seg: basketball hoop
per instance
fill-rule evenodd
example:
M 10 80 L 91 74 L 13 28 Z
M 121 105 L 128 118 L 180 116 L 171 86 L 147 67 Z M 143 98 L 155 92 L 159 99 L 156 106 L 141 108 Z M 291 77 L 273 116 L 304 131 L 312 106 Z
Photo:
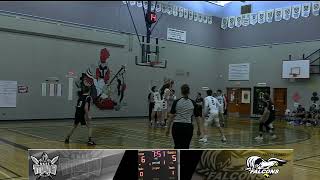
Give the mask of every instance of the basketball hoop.
M 296 77 L 299 75 L 295 73 L 292 73 L 290 74 L 291 78 L 289 78 L 289 82 L 295 82 L 296 81 Z
M 150 61 L 149 63 L 151 67 L 153 67 L 161 63 L 157 60 L 154 61 Z

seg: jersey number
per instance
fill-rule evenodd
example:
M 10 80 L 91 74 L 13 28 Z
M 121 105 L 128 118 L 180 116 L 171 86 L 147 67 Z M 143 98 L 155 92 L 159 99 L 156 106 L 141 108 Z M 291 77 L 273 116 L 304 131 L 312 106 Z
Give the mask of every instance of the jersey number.
M 79 101 L 77 108 L 78 106 L 80 108 L 82 105 L 83 101 Z

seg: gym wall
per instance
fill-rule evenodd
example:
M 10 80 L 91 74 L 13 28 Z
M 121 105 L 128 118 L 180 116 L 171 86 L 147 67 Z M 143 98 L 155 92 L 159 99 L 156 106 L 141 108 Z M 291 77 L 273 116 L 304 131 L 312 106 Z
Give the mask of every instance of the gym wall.
M 76 89 L 74 89 L 72 102 L 67 100 L 68 82 L 66 75 L 70 70 L 74 70 L 78 76 L 83 72 L 91 65 L 98 65 L 100 49 L 104 47 L 108 48 L 111 54 L 109 64 L 112 70 L 116 72 L 123 64 L 127 64 L 127 90 L 125 94 L 125 100 L 128 105 L 126 109 L 120 111 L 98 110 L 94 107 L 92 117 L 120 117 L 147 116 L 147 104 L 148 86 L 151 80 L 161 83 L 164 76 L 172 78 L 176 80 L 175 88 L 179 96 L 179 87 L 184 83 L 192 84 L 191 88 L 193 97 L 201 87 L 208 84 L 202 84 L 209 77 L 215 77 L 215 73 L 217 69 L 214 62 L 219 59 L 219 55 L 218 50 L 178 43 L 163 41 L 160 42 L 161 46 L 165 46 L 165 55 L 168 59 L 168 69 L 156 69 L 151 68 L 136 66 L 133 58 L 140 53 L 138 42 L 135 35 L 98 31 L 76 27 L 66 26 L 59 24 L 48 22 L 37 21 L 27 18 L 28 19 L 0 15 L 0 22 L 1 26 L 0 36 L 1 40 L 0 47 L 1 60 L 0 73 L 1 80 L 14 80 L 18 81 L 18 85 L 27 85 L 30 93 L 17 95 L 17 108 L 0 108 L 0 119 L 4 120 L 25 119 L 72 118 L 74 115 L 76 100 Z M 41 97 L 41 84 L 49 77 L 58 77 L 62 86 L 62 97 Z M 189 72 L 189 76 L 176 76 L 175 71 L 182 68 L 185 72 Z M 104 43 L 106 44 L 111 43 L 119 45 L 124 45 L 124 48 L 100 45 Z M 210 87 L 215 84 L 214 78 L 210 83 Z M 70 40 L 67 38 L 74 38 L 80 41 Z M 133 40 L 132 44 L 129 39 Z

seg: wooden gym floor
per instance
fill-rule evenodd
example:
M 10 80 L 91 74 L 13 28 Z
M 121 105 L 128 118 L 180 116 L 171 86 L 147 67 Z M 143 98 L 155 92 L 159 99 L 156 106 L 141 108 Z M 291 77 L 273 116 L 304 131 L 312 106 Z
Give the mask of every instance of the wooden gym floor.
M 199 149 L 197 148 L 206 149 L 210 148 L 214 149 L 225 148 L 279 148 L 294 149 L 295 162 L 294 163 L 294 180 L 320 180 L 320 127 L 307 127 L 301 126 L 295 127 L 288 125 L 283 121 L 279 121 L 275 123 L 276 131 L 278 138 L 273 141 L 267 139 L 260 143 L 255 142 L 254 138 L 257 134 L 257 121 L 246 119 L 229 118 L 226 125 L 225 132 L 228 142 L 225 144 L 221 143 L 219 134 L 217 128 L 210 127 L 209 142 L 205 144 L 199 143 L 195 128 L 193 139 L 190 148 Z M 28 179 L 28 149 L 66 149 L 70 148 L 75 149 L 86 149 L 93 148 L 86 145 L 87 137 L 87 129 L 84 127 L 79 127 L 71 139 L 69 145 L 64 144 L 64 137 L 72 126 L 73 120 L 40 120 L 36 121 L 25 121 L 21 122 L 13 121 L 0 122 L 0 180 L 9 179 Z M 128 148 L 132 149 L 145 148 L 151 149 L 162 148 L 173 148 L 173 143 L 170 135 L 168 138 L 164 134 L 164 129 L 157 128 L 157 129 L 148 128 L 146 119 L 120 119 L 97 120 L 93 120 L 93 136 L 97 144 L 94 148 L 101 149 L 124 149 Z

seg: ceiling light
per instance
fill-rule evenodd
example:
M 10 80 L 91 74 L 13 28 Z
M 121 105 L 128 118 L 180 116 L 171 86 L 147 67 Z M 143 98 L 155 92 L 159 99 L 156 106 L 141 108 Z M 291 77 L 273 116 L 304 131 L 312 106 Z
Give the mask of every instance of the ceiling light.
M 215 4 L 220 6 L 224 6 L 229 3 L 233 1 L 207 1 L 210 3 Z

